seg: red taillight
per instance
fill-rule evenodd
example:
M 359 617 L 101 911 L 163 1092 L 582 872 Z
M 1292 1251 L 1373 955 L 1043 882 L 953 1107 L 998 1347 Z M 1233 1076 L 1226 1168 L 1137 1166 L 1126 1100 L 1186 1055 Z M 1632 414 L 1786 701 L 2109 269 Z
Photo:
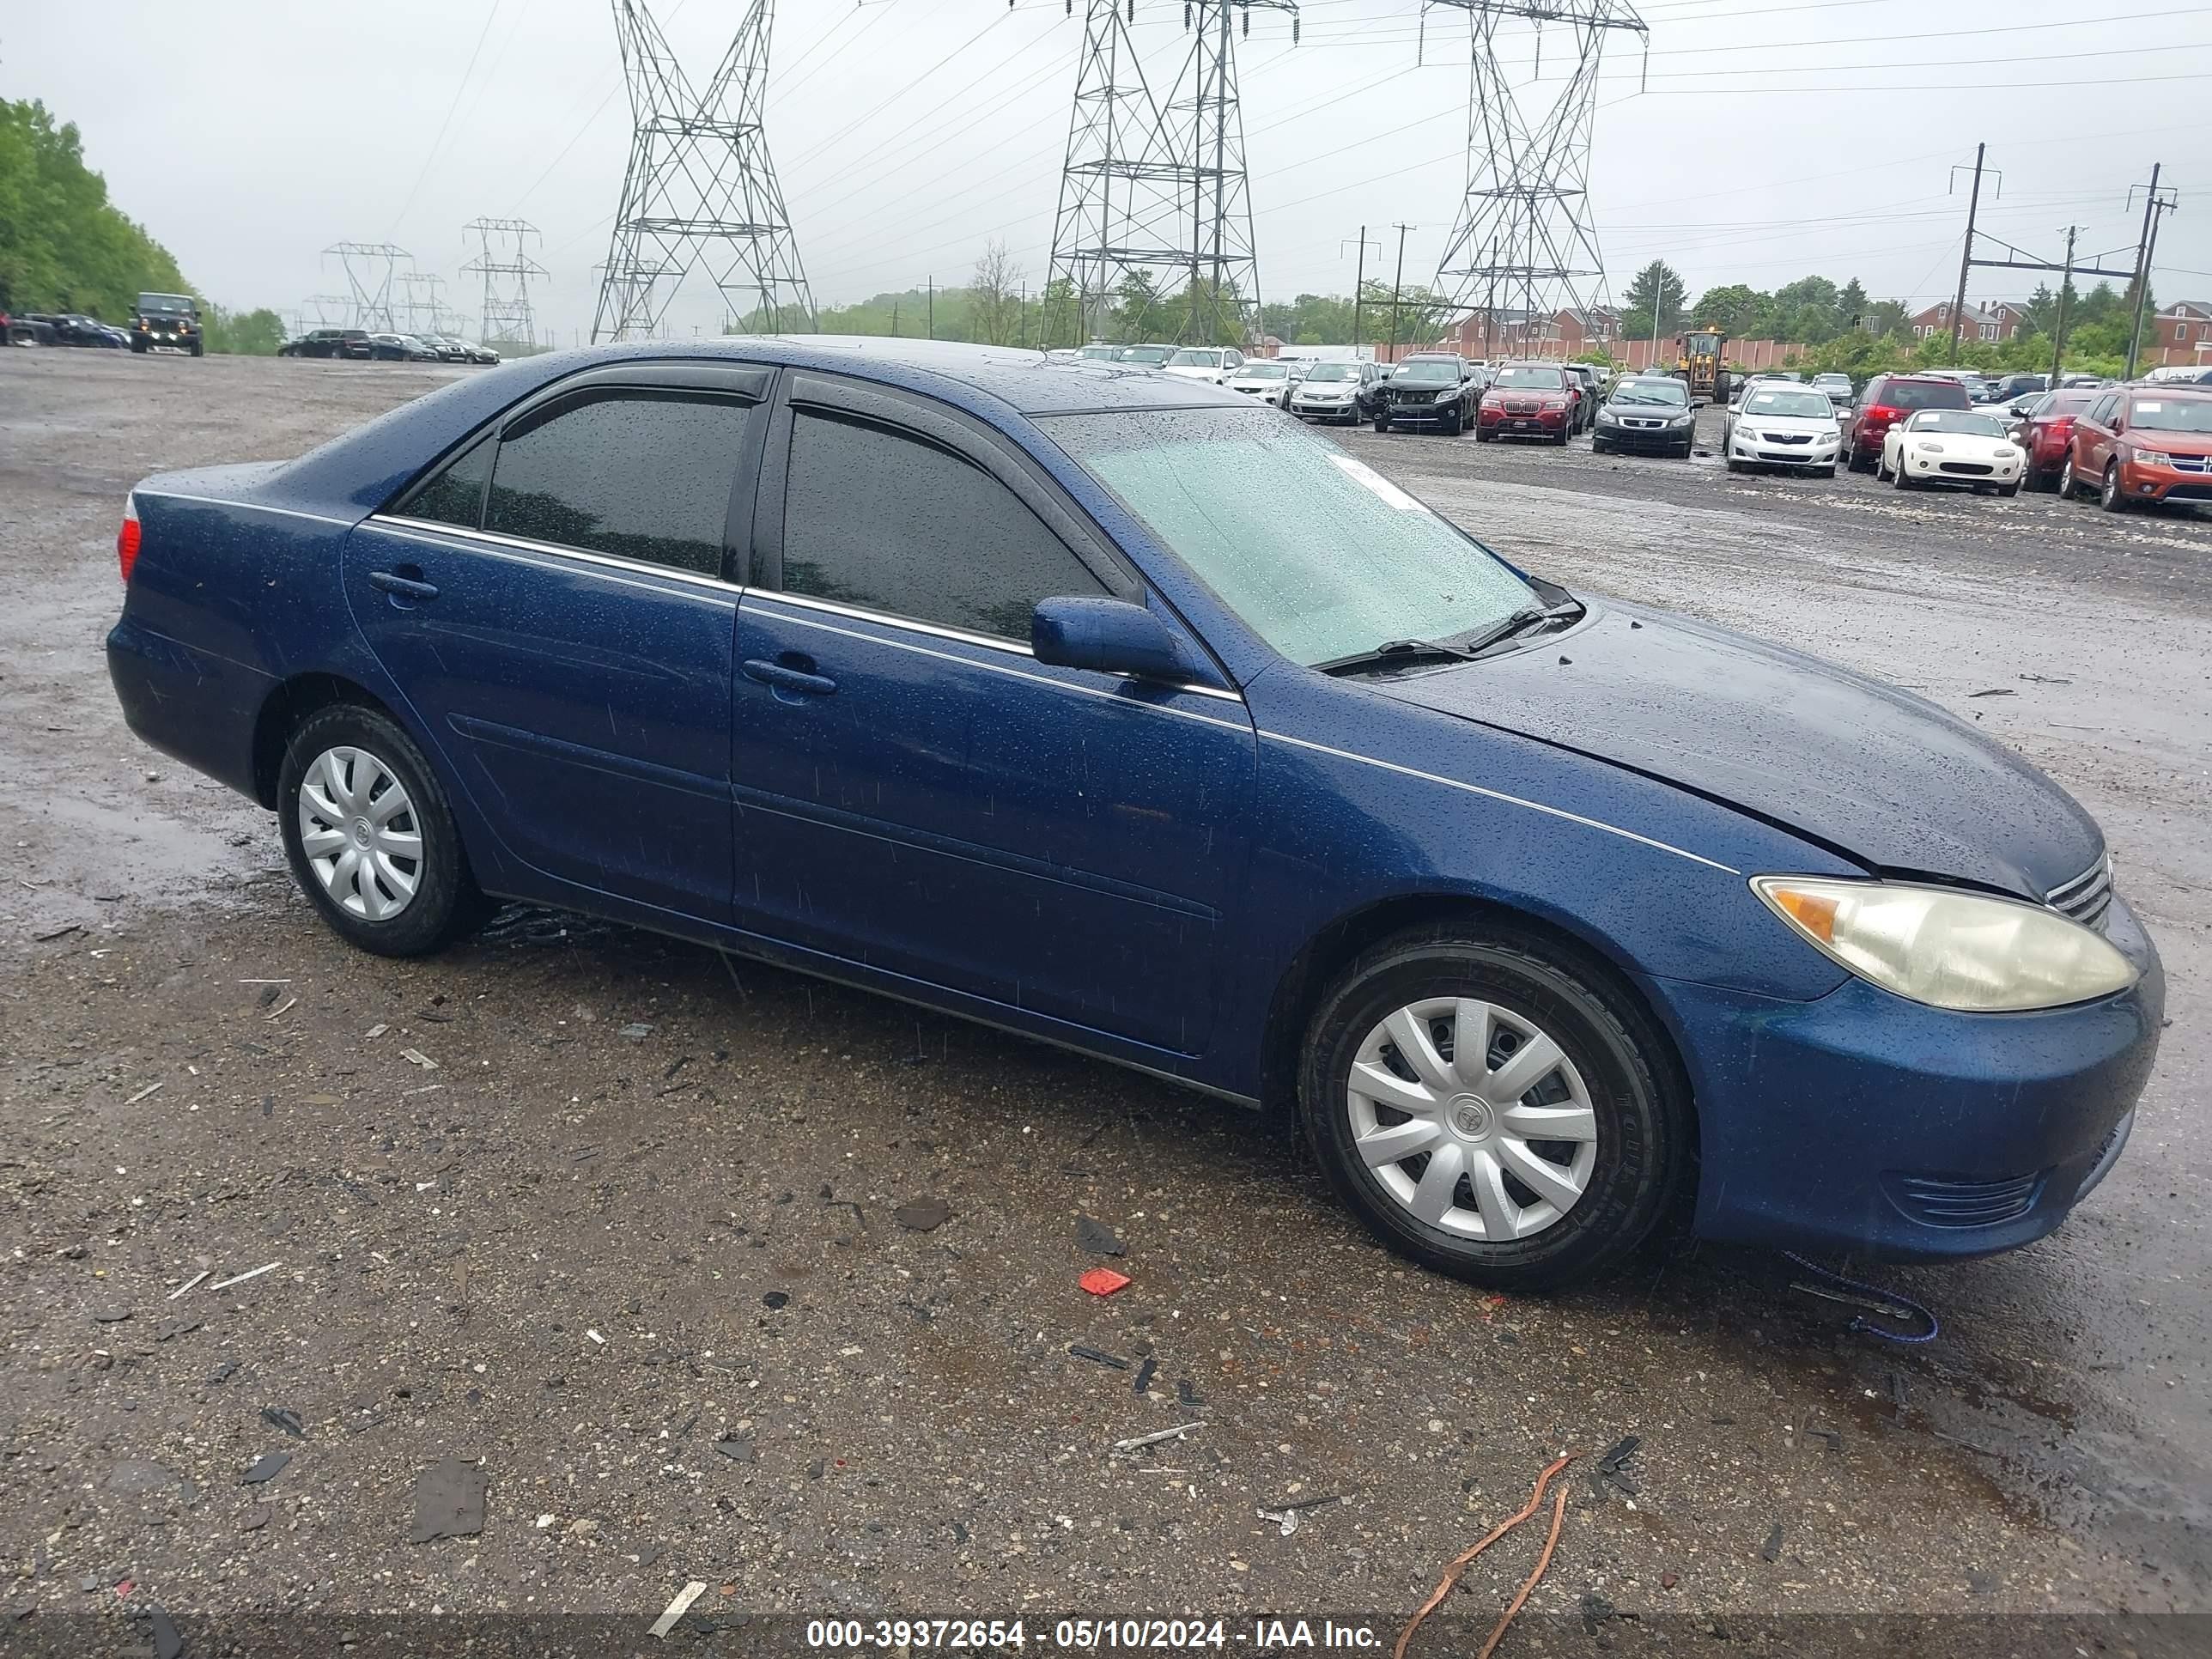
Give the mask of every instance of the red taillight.
M 1893 424 L 1905 414 L 1903 409 L 1878 404 L 1868 407 L 1863 412 L 1863 417 L 1866 421 L 1885 425 Z
M 128 585 L 140 550 L 142 532 L 135 501 L 135 495 L 127 496 L 124 515 L 117 538 L 117 552 L 122 580 Z

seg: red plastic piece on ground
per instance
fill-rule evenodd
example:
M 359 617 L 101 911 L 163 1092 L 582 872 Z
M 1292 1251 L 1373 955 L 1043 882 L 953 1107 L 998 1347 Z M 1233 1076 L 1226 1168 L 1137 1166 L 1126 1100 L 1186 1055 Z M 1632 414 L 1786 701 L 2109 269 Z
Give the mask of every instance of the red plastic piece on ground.
M 1133 1281 L 1127 1276 L 1109 1267 L 1097 1267 L 1087 1270 L 1079 1277 L 1079 1283 L 1083 1290 L 1097 1296 L 1110 1296 L 1128 1285 Z

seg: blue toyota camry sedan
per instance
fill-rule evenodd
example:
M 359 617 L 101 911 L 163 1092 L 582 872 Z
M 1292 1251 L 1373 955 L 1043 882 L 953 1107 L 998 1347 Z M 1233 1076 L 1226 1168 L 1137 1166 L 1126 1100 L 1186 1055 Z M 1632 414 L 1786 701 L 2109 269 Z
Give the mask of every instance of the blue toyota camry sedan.
M 1344 1200 L 1390 1245 L 1429 1265 L 1501 1288 L 1559 1286 L 1614 1264 L 1676 1212 L 1707 1237 L 1927 1260 L 2001 1251 L 2050 1233 L 2118 1158 L 2160 1037 L 2164 979 L 2092 818 L 2040 774 L 1929 703 L 1790 650 L 1559 586 L 1509 563 L 1329 441 L 1231 390 L 1012 349 L 828 338 L 638 345 L 532 358 L 449 386 L 295 461 L 157 475 L 131 493 L 118 542 L 126 597 L 107 654 L 125 714 L 145 740 L 272 809 L 305 898 L 350 943 L 389 956 L 435 951 L 509 898 L 592 912 L 963 1015 L 1294 1117 Z

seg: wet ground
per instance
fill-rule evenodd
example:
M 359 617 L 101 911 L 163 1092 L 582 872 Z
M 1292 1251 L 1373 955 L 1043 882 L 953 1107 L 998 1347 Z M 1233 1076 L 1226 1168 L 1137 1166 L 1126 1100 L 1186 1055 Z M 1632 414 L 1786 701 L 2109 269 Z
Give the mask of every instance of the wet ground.
M 182 1613 L 601 1613 L 626 1642 L 693 1579 L 702 1615 L 1363 1611 L 1388 1642 L 1454 1557 L 1515 1508 L 1559 1450 L 1580 1449 L 1559 1550 L 1513 1643 L 1723 1644 L 1761 1620 L 1899 1613 L 2008 1615 L 2016 1632 L 2105 1610 L 2212 1613 L 2206 1000 L 2212 962 L 2212 520 L 2106 515 L 2046 497 L 1901 496 L 1869 481 L 1731 477 L 1714 460 L 1649 461 L 1359 431 L 1351 447 L 1531 568 L 1814 648 L 1936 697 L 2046 768 L 2098 814 L 2167 963 L 2172 1024 L 2126 1159 L 2058 1236 L 1999 1261 L 1889 1274 L 1942 1314 L 1939 1341 L 1897 1348 L 1844 1330 L 1852 1310 L 1802 1295 L 1776 1257 L 1686 1247 L 1598 1291 L 1554 1303 L 1499 1300 L 1405 1267 L 1340 1213 L 1297 1147 L 1233 1109 L 1020 1041 L 630 931 L 521 912 L 444 957 L 399 965 L 346 951 L 289 889 L 270 817 L 137 744 L 116 714 L 99 647 L 118 605 L 112 540 L 125 489 L 157 467 L 286 456 L 438 382 L 453 370 L 15 351 L 0 369 L 0 1085 L 5 1366 L 0 1529 L 12 1631 L 123 1633 L 149 1601 Z M 475 1462 L 489 1483 L 480 1534 L 410 1543 L 416 1475 L 448 1455 Z M 1536 1522 L 1479 1560 L 1444 1609 L 1479 1638 L 1534 1558 Z M 1131 1286 L 1106 1301 L 1079 1291 L 1080 1215 L 1118 1229 Z M 1188 1437 L 1123 1453 L 1115 1443 L 1188 1423 Z M 1608 1482 L 1594 1465 L 1630 1434 L 1642 1438 Z M 1414 1651 L 1472 1651 L 1448 1626 Z

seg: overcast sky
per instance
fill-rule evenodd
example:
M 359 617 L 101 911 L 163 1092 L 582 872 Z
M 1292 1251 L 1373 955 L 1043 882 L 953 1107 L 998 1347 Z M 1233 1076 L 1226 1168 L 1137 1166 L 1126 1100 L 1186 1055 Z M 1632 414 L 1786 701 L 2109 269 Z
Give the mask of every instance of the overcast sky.
M 1593 209 L 1615 295 L 1645 260 L 1663 256 L 1698 290 L 1736 280 L 1765 289 L 1808 273 L 1862 279 L 1875 297 L 1929 303 L 1955 284 L 1966 196 L 1949 171 L 1990 143 L 1984 228 L 2054 259 L 2072 221 L 2086 257 L 2134 245 L 2128 190 L 2160 161 L 2181 201 L 2162 228 L 2154 285 L 2161 298 L 2212 297 L 2212 6 L 2121 0 L 1649 0 L 1649 46 L 1623 32 L 1607 54 L 1593 151 Z M 544 231 L 538 314 L 566 342 L 588 325 L 628 151 L 629 118 L 607 0 L 230 0 L 181 9 L 172 0 L 13 1 L 0 24 L 0 94 L 39 98 L 76 125 L 114 199 L 173 251 L 193 283 L 222 303 L 295 311 L 305 296 L 344 288 L 322 248 L 342 239 L 395 242 L 447 281 L 447 302 L 477 310 L 460 226 L 479 215 L 525 216 Z M 963 282 L 987 239 L 1004 239 L 1035 286 L 1044 278 L 1083 22 L 1056 0 L 784 0 L 775 28 L 768 132 L 807 271 L 823 305 L 918 283 Z M 1268 298 L 1350 290 L 1359 226 L 1396 255 L 1395 222 L 1407 222 L 1407 280 L 1431 276 L 1466 179 L 1467 27 L 1460 13 L 1434 9 L 1419 66 L 1419 0 L 1307 0 L 1297 46 L 1283 15 L 1256 9 L 1239 59 L 1262 288 Z M 672 46 L 702 82 L 729 39 L 743 0 L 653 0 Z M 1136 38 L 1152 75 L 1168 81 L 1189 46 L 1177 0 L 1136 0 Z M 1547 30 L 1538 79 L 1532 30 L 1517 25 L 1512 49 L 1524 102 L 1547 103 L 1566 64 L 1566 31 Z M 1975 300 L 2024 296 L 2038 279 L 2026 272 L 1985 272 L 1971 283 Z

